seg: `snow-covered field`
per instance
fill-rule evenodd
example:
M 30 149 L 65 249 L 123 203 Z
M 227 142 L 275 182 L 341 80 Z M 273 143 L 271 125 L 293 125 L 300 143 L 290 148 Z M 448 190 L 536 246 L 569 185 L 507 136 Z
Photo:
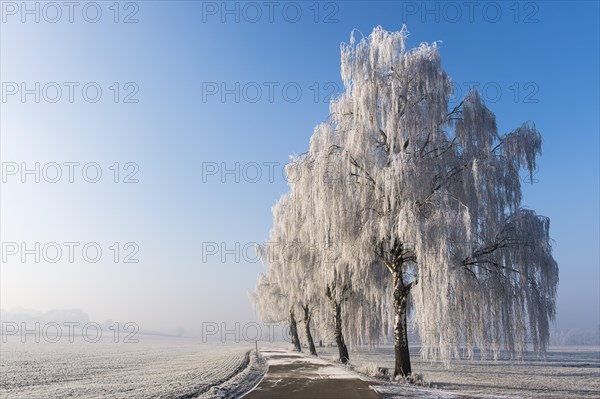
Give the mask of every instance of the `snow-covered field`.
M 260 379 L 266 370 L 264 359 L 258 361 L 250 345 L 223 345 L 205 344 L 191 339 L 139 336 L 139 343 L 114 343 L 108 338 L 96 343 L 88 343 L 82 340 L 71 343 L 67 341 L 58 343 L 34 342 L 21 343 L 17 337 L 13 337 L 0 345 L 0 399 L 80 398 L 173 398 L 177 399 L 234 397 L 252 388 Z
M 443 390 L 447 395 L 436 390 L 429 395 L 425 391 L 409 389 L 412 393 L 409 397 L 452 398 L 456 397 L 499 398 L 560 398 L 579 399 L 600 397 L 600 347 L 564 347 L 549 349 L 546 359 L 528 357 L 522 361 L 498 360 L 500 361 L 466 360 L 455 361 L 449 369 L 442 364 L 424 361 L 419 358 L 418 350 L 411 350 L 413 362 L 413 372 L 421 375 L 424 386 Z M 379 366 L 393 368 L 393 349 L 388 346 L 368 351 L 354 351 L 350 354 L 352 366 L 357 370 L 364 371 Z M 337 354 L 337 348 L 317 348 L 324 358 L 334 359 Z M 391 394 L 402 392 L 401 387 L 383 387 L 379 392 Z M 403 394 L 396 397 L 408 397 Z
M 114 343 L 108 338 L 96 343 L 62 341 L 55 344 L 30 342 L 23 344 L 15 336 L 0 345 L 0 399 L 81 398 L 171 398 L 180 399 L 237 397 L 255 386 L 267 370 L 264 358 L 256 359 L 252 346 L 247 344 L 204 344 L 192 339 L 142 336 L 139 343 Z M 421 361 L 416 350 L 413 354 L 413 371 L 422 377 L 423 383 L 418 386 L 381 383 L 376 390 L 390 398 L 598 398 L 600 390 L 600 349 L 596 347 L 565 347 L 551 349 L 545 359 L 527 358 L 523 361 L 500 361 L 465 360 L 455 361 L 449 369 L 442 364 Z M 351 352 L 351 361 L 353 369 L 364 372 L 376 366 L 393 368 L 393 352 L 391 347 L 382 347 L 377 349 Z M 344 368 L 324 366 L 328 378 L 344 378 Z M 337 348 L 317 348 L 323 360 L 336 358 Z M 260 345 L 262 350 L 286 346 L 279 344 Z

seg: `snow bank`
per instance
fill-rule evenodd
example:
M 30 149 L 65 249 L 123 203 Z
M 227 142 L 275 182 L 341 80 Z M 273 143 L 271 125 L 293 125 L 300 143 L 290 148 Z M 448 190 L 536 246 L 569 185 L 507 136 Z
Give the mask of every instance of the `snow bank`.
M 248 363 L 245 368 L 229 379 L 218 385 L 212 387 L 205 393 L 199 396 L 199 399 L 226 399 L 239 397 L 253 389 L 259 383 L 266 373 L 268 369 L 267 363 L 264 357 L 260 354 L 257 356 L 255 352 L 250 351 L 246 353 Z

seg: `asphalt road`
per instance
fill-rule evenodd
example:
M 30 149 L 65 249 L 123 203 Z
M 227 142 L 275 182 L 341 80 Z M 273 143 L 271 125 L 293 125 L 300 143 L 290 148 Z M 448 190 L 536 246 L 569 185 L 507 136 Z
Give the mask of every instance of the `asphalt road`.
M 268 373 L 257 387 L 243 398 L 246 399 L 303 399 L 307 398 L 316 399 L 379 399 L 380 397 L 377 393 L 369 388 L 369 382 L 361 380 L 358 376 L 338 366 L 334 366 L 329 363 L 318 358 L 306 356 L 287 351 L 262 351 L 261 353 L 266 357 L 269 365 Z

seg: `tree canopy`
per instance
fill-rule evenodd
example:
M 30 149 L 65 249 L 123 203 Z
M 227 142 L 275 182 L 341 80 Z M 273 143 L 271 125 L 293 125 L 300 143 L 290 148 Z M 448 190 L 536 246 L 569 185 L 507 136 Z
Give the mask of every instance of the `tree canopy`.
M 521 185 L 525 174 L 533 175 L 542 144 L 541 135 L 531 121 L 506 134 L 498 133 L 495 116 L 476 91 L 470 91 L 460 103 L 451 106 L 452 82 L 442 67 L 439 46 L 435 43 L 406 49 L 407 30 L 388 32 L 378 26 L 367 38 L 341 45 L 341 72 L 345 91 L 330 104 L 330 120 L 315 127 L 307 153 L 295 159 L 301 173 L 275 207 L 271 240 L 298 244 L 295 259 L 268 259 L 268 277 L 277 279 L 293 304 L 299 302 L 321 306 L 329 296 L 344 306 L 345 333 L 352 344 L 376 344 L 393 329 L 396 357 L 395 375 L 411 373 L 408 345 L 408 324 L 411 320 L 418 328 L 422 356 L 447 361 L 459 355 L 461 346 L 472 356 L 476 347 L 497 357 L 502 347 L 512 356 L 521 356 L 530 340 L 536 353 L 544 353 L 549 337 L 549 322 L 554 319 L 559 267 L 552 256 L 549 219 L 523 207 Z

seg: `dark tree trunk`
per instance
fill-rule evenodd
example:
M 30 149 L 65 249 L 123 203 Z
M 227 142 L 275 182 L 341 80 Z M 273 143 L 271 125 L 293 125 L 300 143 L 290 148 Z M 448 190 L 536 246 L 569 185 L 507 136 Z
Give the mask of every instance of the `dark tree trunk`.
M 407 297 L 410 286 L 405 286 L 402 274 L 401 269 L 397 269 L 396 273 L 393 274 L 394 284 L 393 301 L 395 321 L 394 322 L 394 336 L 395 364 L 394 377 L 398 375 L 405 376 L 409 376 L 412 372 L 411 367 L 408 340 L 407 319 Z
M 292 342 L 295 351 L 300 352 L 302 351 L 301 348 L 300 342 L 298 337 L 297 324 L 294 315 L 294 310 L 290 308 L 290 331 Z
M 335 301 L 334 302 L 334 309 L 335 335 L 336 343 L 338 347 L 340 361 L 345 364 L 349 361 L 349 356 L 347 347 L 344 340 L 342 328 L 341 304 Z
M 341 303 L 334 299 L 333 290 L 335 287 L 334 283 L 333 288 L 328 285 L 326 291 L 326 296 L 331 302 L 333 306 L 334 314 L 334 333 L 339 353 L 339 361 L 345 364 L 349 361 L 349 354 L 344 340 L 342 328 Z M 347 293 L 350 287 L 346 285 L 342 289 L 342 298 L 344 298 Z
M 310 328 L 311 316 L 310 312 L 309 305 L 305 305 L 307 306 L 303 306 L 304 316 L 305 331 L 307 338 L 311 355 L 317 356 L 317 353 L 314 342 L 311 332 Z

